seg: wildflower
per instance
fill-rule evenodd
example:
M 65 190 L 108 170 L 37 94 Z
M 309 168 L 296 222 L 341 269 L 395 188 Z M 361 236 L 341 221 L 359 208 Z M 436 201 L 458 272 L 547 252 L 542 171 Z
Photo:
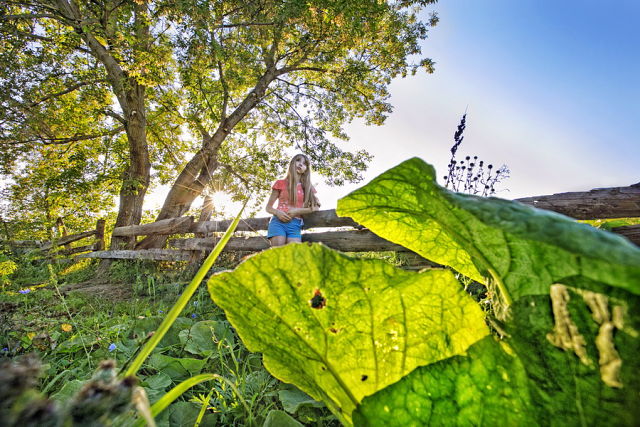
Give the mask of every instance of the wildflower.
M 199 301 L 193 301 L 193 305 L 196 306 L 199 304 Z
M 164 313 L 164 311 L 162 310 L 158 310 L 159 315 L 160 314 Z
M 2 352 L 7 352 L 10 350 L 6 347 L 4 347 L 3 349 L 2 347 Z
M 70 332 L 72 329 L 72 325 L 65 323 L 61 325 L 61 329 L 65 332 Z
M 116 350 L 117 346 L 113 343 L 111 343 L 108 348 L 108 351 L 111 352 L 115 350 Z
M 21 294 L 27 294 L 31 292 L 31 289 L 27 289 L 29 288 L 25 289 L 22 289 L 18 291 Z
M 190 316 L 194 319 L 198 316 L 196 315 L 198 314 L 194 313 Z

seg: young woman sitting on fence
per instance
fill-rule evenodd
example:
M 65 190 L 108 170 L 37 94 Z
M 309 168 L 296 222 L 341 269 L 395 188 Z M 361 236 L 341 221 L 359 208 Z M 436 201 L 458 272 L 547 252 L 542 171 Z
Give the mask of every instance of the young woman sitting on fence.
M 272 246 L 281 246 L 287 243 L 301 241 L 301 230 L 303 223 L 302 215 L 310 213 L 319 209 L 320 204 L 315 194 L 316 190 L 311 183 L 311 167 L 308 157 L 302 154 L 298 154 L 291 159 L 286 178 L 276 181 L 272 187 L 272 192 L 266 207 L 266 211 L 273 215 L 269 223 L 267 237 L 270 241 Z M 277 199 L 278 203 L 277 208 L 272 208 Z

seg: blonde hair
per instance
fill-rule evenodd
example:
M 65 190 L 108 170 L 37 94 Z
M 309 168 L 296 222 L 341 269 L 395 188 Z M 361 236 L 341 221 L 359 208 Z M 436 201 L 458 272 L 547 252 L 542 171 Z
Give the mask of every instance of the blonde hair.
M 300 158 L 304 158 L 307 167 L 304 173 L 299 176 L 299 181 L 302 185 L 304 194 L 304 200 L 303 207 L 319 206 L 318 200 L 313 193 L 313 187 L 311 183 L 311 165 L 308 157 L 303 154 L 297 154 L 291 159 L 286 177 L 289 194 L 289 202 L 291 206 L 296 206 L 297 200 L 297 186 L 295 181 L 295 177 L 297 174 L 295 166 L 295 162 Z

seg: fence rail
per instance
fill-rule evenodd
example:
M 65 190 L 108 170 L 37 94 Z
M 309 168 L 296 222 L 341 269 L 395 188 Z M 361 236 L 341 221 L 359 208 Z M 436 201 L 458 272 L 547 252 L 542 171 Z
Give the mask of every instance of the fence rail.
M 51 241 L 6 241 L 11 247 L 22 249 L 35 249 L 46 252 L 50 256 L 54 256 L 58 255 L 67 256 L 84 252 L 97 251 L 103 251 L 104 247 L 105 220 L 101 219 L 97 221 L 95 229 L 70 235 L 66 235 Z M 89 237 L 94 237 L 94 241 L 90 244 L 73 247 L 69 244 L 88 238 Z M 65 249 L 59 250 L 55 250 L 61 246 L 65 246 Z
M 82 255 L 82 257 L 105 258 L 176 260 L 194 259 L 194 253 L 210 251 L 231 222 L 230 220 L 216 221 L 194 221 L 193 217 L 181 217 L 138 226 L 122 227 L 114 230 L 114 236 L 138 236 L 158 234 L 165 235 L 192 233 L 199 237 L 169 239 L 169 246 L 175 249 L 158 250 L 154 249 L 107 251 L 95 252 Z M 561 213 L 579 219 L 605 219 L 629 217 L 640 217 L 640 183 L 626 187 L 604 188 L 583 192 L 563 193 L 516 199 L 520 203 Z M 305 216 L 305 227 L 314 229 L 344 227 L 349 228 L 341 231 L 308 232 L 303 234 L 302 240 L 309 242 L 321 242 L 334 249 L 351 252 L 366 251 L 392 251 L 409 252 L 405 248 L 381 238 L 348 218 L 338 217 L 334 210 L 324 210 Z M 266 249 L 270 246 L 266 237 L 233 237 L 226 246 L 224 251 L 239 251 L 254 252 Z M 253 232 L 267 229 L 269 217 L 245 219 L 241 221 L 236 231 L 243 232 Z M 640 245 L 640 225 L 613 228 L 613 232 L 624 236 L 636 244 Z
M 231 220 L 213 221 L 195 221 L 192 216 L 161 220 L 154 223 L 115 228 L 112 236 L 128 236 L 169 235 L 193 233 L 198 237 L 169 239 L 170 249 L 104 250 L 104 220 L 99 220 L 95 230 L 63 237 L 55 241 L 40 244 L 40 249 L 49 250 L 95 235 L 95 243 L 74 248 L 67 248 L 55 254 L 68 255 L 84 252 L 77 257 L 84 258 L 172 260 L 179 261 L 195 260 L 214 247 L 221 235 L 230 226 Z M 640 217 L 640 183 L 625 187 L 603 188 L 582 192 L 563 193 L 515 199 L 520 203 L 561 213 L 577 219 L 596 219 L 633 218 Z M 405 248 L 381 238 L 349 218 L 337 216 L 335 210 L 323 210 L 305 216 L 305 227 L 313 229 L 332 228 L 335 230 L 303 233 L 302 242 L 321 242 L 332 248 L 348 252 L 371 251 L 395 251 L 413 254 Z M 236 235 L 227 244 L 224 251 L 240 251 L 253 252 L 267 249 L 270 242 L 263 236 L 244 237 Z M 243 219 L 237 227 L 237 232 L 254 232 L 268 229 L 269 217 Z M 640 245 L 640 224 L 613 228 L 611 231 L 626 237 L 635 244 Z M 344 228 L 338 232 L 335 228 Z

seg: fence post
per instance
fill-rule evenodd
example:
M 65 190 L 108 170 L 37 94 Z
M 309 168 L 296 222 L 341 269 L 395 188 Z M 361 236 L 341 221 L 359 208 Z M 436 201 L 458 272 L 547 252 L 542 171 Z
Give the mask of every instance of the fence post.
M 94 247 L 94 251 L 99 251 L 103 250 L 105 246 L 104 243 L 104 237 L 105 225 L 106 221 L 104 219 L 100 219 L 97 221 L 96 228 L 96 232 L 95 236 L 96 240 Z
M 58 235 L 58 239 L 60 239 L 67 236 L 68 235 L 67 230 L 62 217 L 58 217 L 56 220 L 56 226 Z M 71 249 L 71 245 L 72 244 L 68 243 L 64 245 L 65 249 L 69 250 Z

